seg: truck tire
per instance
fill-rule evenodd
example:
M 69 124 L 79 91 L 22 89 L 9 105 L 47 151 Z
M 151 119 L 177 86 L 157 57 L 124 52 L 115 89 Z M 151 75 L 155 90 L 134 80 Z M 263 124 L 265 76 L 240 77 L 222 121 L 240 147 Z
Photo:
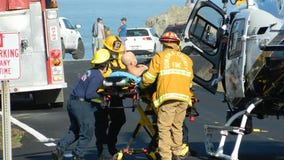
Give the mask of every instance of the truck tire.
M 61 47 L 62 51 L 61 49 L 62 55 L 63 60 L 65 57 L 66 52 L 65 54 L 66 51 L 65 50 L 65 46 L 62 38 L 61 41 Z
M 73 59 L 83 59 L 84 58 L 85 50 L 84 45 L 81 39 L 78 40 L 78 45 L 77 50 L 73 51 L 72 54 Z

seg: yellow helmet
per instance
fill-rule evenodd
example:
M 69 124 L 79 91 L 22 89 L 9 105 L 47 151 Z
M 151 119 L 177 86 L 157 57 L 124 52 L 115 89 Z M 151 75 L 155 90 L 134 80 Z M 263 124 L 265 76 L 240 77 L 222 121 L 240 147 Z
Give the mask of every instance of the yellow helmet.
M 93 57 L 93 58 L 91 62 L 93 64 L 98 64 L 103 63 L 109 60 L 110 58 L 110 52 L 106 49 L 101 49 L 97 51 Z
M 120 37 L 112 35 L 113 36 L 109 36 L 104 40 L 103 41 L 104 46 L 110 50 L 117 53 L 124 51 L 124 47 L 122 43 L 122 39 L 121 41 Z

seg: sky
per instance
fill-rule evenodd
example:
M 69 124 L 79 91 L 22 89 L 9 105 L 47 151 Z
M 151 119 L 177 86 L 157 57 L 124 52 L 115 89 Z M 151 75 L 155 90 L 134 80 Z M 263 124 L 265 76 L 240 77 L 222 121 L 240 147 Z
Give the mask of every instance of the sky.
M 82 35 L 85 46 L 86 51 L 85 58 L 90 58 L 91 54 L 91 32 L 92 26 L 98 17 L 103 17 L 103 22 L 106 26 L 110 27 L 112 34 L 117 34 L 117 29 L 120 24 L 120 20 L 123 16 L 127 18 L 127 23 L 128 27 L 144 27 L 147 19 L 152 16 L 157 16 L 161 14 L 166 12 L 172 5 L 176 5 L 181 6 L 185 4 L 186 0 L 81 0 L 58 0 L 59 6 L 59 15 L 69 18 L 73 24 L 80 24 L 82 27 L 78 30 Z M 67 55 L 66 58 L 71 57 Z

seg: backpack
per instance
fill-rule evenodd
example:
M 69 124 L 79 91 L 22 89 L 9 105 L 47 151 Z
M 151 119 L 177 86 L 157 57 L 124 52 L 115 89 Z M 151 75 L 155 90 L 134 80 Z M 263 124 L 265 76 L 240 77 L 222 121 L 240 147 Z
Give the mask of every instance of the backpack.
M 94 24 L 93 25 L 93 30 L 92 28 L 93 37 L 97 37 L 98 35 L 98 24 L 96 23 Z

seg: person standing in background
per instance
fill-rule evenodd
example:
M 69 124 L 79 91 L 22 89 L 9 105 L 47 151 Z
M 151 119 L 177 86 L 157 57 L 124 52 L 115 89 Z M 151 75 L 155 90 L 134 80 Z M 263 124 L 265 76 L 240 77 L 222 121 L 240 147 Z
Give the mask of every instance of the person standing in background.
M 119 37 L 121 38 L 123 46 L 124 45 L 125 45 L 126 36 L 127 30 L 127 25 L 126 24 L 127 20 L 124 16 L 121 20 L 121 25 L 118 29 Z
M 95 54 L 97 50 L 102 49 L 103 47 L 103 41 L 105 38 L 105 32 L 102 18 L 98 17 L 100 18 L 97 18 L 97 22 L 93 24 L 92 33 L 92 38 L 93 44 L 92 42 L 93 50 L 93 54 Z
M 106 38 L 111 35 L 110 27 L 104 25 L 105 34 L 105 38 Z

